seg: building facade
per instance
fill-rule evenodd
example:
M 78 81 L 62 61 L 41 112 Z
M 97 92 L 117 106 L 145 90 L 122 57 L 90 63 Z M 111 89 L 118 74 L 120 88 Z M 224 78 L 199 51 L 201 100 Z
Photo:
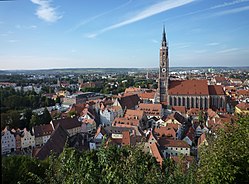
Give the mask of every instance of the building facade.
M 217 109 L 221 109 L 225 110 L 226 106 L 226 102 L 225 93 L 221 86 L 217 85 L 208 85 L 208 80 L 172 80 L 174 81 L 169 80 L 169 58 L 168 45 L 166 39 L 165 27 L 163 29 L 163 34 L 161 46 L 160 51 L 159 76 L 158 81 L 158 93 L 157 102 L 165 105 L 174 106 L 184 106 L 188 109 L 193 108 L 205 109 L 212 108 Z

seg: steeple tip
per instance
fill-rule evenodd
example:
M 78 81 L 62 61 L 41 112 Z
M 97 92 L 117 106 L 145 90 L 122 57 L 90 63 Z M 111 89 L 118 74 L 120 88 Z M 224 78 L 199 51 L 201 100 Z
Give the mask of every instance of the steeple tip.
M 165 29 L 165 25 L 163 25 L 163 34 L 162 43 L 162 47 L 166 47 L 167 42 L 166 41 L 166 36 Z

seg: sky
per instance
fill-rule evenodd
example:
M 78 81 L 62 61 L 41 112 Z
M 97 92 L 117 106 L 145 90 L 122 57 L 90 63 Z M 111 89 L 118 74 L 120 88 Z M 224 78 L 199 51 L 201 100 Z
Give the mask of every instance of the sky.
M 249 66 L 249 0 L 76 0 L 72 1 L 66 0 L 0 0 L 0 69 L 5 70 L 34 69 L 75 68 L 159 68 L 159 51 L 161 44 L 163 25 L 165 27 L 169 49 L 169 67 L 182 67 Z

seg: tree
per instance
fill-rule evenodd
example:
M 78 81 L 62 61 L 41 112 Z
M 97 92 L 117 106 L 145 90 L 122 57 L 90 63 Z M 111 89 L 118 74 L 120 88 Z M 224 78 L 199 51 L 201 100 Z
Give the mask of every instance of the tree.
M 32 115 L 30 122 L 30 127 L 32 127 L 40 124 L 40 118 L 39 117 L 36 113 Z
M 77 112 L 74 110 L 73 110 L 68 113 L 68 117 L 73 117 L 77 115 Z
M 48 167 L 48 163 L 45 161 L 40 161 L 35 159 L 28 156 L 15 155 L 17 156 L 2 157 L 2 183 L 14 184 L 19 183 L 34 183 L 32 184 L 40 183 L 40 184 L 44 183 L 45 173 L 45 172 Z
M 27 109 L 25 109 L 23 113 L 23 127 L 21 128 L 25 128 L 26 127 L 29 131 L 31 128 L 31 124 L 30 126 L 31 119 L 33 114 L 31 109 L 29 108 Z
M 240 118 L 233 124 L 227 124 L 224 128 L 219 130 L 215 139 L 206 146 L 202 147 L 200 154 L 200 165 L 197 172 L 197 175 L 199 183 L 244 183 L 249 181 L 249 122 L 249 115 Z
M 41 124 L 49 124 L 50 123 L 52 119 L 50 114 L 47 108 L 45 106 L 45 108 L 42 115 L 41 116 Z
M 10 121 L 9 123 L 10 127 L 16 129 L 21 127 L 20 114 L 21 113 L 15 110 L 10 110 L 12 111 L 8 111 L 9 117 L 10 117 Z
M 8 113 L 1 113 L 1 129 L 3 130 L 6 126 L 7 125 L 8 125 L 10 121 L 10 117 L 9 117 Z

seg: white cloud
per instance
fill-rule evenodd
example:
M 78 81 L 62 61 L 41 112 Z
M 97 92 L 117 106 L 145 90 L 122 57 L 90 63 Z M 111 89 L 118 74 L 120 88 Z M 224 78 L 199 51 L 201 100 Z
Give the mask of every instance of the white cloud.
M 216 5 L 210 8 L 211 9 L 213 9 L 225 7 L 237 4 L 239 3 L 248 2 L 249 0 L 234 0 L 236 1 L 229 2 L 225 2 L 222 4 Z
M 7 41 L 10 43 L 15 43 L 20 41 L 18 40 L 16 40 L 12 39 Z
M 221 44 L 217 42 L 211 42 L 206 44 L 208 46 L 216 46 Z
M 236 51 L 240 50 L 238 49 L 240 48 L 229 48 L 231 49 L 226 49 L 218 51 L 217 53 L 225 54 L 226 53 L 230 53 Z
M 194 1 L 196 0 L 168 0 L 170 1 L 165 1 L 152 5 L 141 11 L 135 14 L 134 16 L 127 19 L 121 22 L 114 24 L 99 31 L 98 33 L 92 34 L 95 37 L 100 34 L 105 32 L 111 30 L 127 25 L 144 19 L 152 16 L 163 12 L 171 9 L 185 5 Z
M 132 0 L 129 0 L 129 1 L 123 4 L 122 4 L 119 6 L 107 11 L 94 16 L 87 19 L 81 22 L 73 28 L 68 31 L 72 31 L 76 30 L 82 26 L 91 22 L 105 15 L 112 13 L 112 12 L 120 9 L 126 6 L 132 2 Z
M 31 2 L 33 2 L 35 4 L 39 5 L 36 11 L 36 15 L 41 19 L 48 22 L 55 22 L 63 17 L 61 16 L 63 15 L 59 15 L 56 11 L 56 8 L 52 7 L 51 5 L 51 1 L 49 0 L 31 0 Z
M 214 16 L 220 16 L 230 14 L 239 13 L 240 12 L 249 10 L 249 6 L 243 6 L 245 7 L 241 7 L 228 10 L 225 10 L 214 14 Z
M 21 30 L 22 29 L 29 29 L 34 30 L 38 27 L 35 25 L 30 25 L 28 26 L 24 25 L 20 25 L 18 24 L 15 26 L 16 28 Z

